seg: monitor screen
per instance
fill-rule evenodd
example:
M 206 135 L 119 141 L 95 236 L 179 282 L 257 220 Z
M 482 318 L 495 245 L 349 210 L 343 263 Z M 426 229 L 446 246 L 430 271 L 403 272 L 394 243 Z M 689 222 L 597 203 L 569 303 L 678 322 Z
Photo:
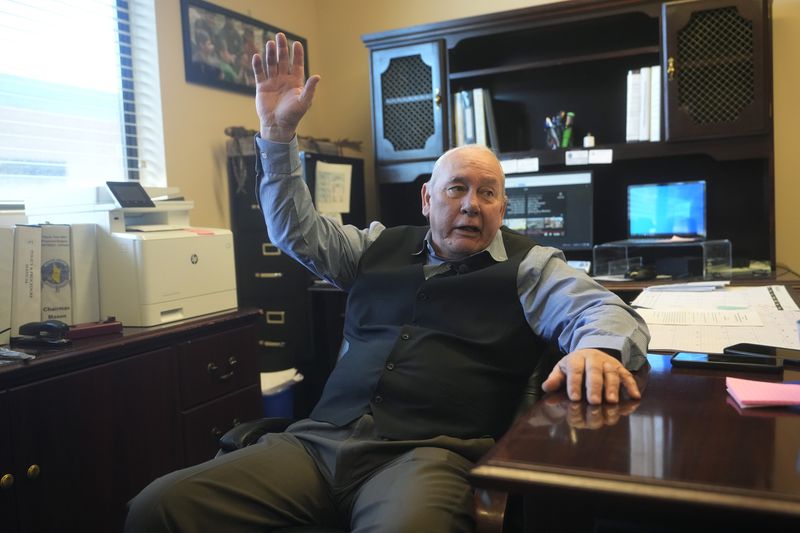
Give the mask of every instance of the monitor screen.
M 563 250 L 582 250 L 591 249 L 593 242 L 593 202 L 592 173 L 582 172 L 513 175 L 506 177 L 505 185 L 508 204 L 503 223 L 510 228 L 531 237 L 540 244 L 559 248 Z
M 706 183 L 703 179 L 694 181 L 628 185 L 628 226 L 630 238 L 645 237 L 662 237 L 666 238 L 674 236 L 706 238 Z

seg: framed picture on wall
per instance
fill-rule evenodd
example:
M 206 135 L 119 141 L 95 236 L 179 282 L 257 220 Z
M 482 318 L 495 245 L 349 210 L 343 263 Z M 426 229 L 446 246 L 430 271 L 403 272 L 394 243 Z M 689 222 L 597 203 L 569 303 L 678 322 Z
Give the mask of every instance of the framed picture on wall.
M 307 43 L 304 38 L 257 20 L 201 0 L 181 0 L 182 31 L 184 52 L 185 78 L 187 82 L 200 84 L 250 95 L 254 93 L 255 81 L 251 64 L 252 55 L 257 52 L 263 56 L 266 40 L 274 39 L 276 32 L 283 32 L 289 41 L 290 52 L 294 41 L 301 41 L 305 51 L 305 69 L 308 74 L 308 52 Z

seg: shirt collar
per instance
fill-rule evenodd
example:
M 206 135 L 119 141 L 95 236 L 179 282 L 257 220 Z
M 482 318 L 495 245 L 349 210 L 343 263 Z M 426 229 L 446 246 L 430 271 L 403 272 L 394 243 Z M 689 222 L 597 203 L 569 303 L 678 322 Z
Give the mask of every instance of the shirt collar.
M 487 251 L 495 262 L 503 262 L 509 259 L 507 254 L 502 236 L 502 231 L 498 230 L 488 247 L 472 256 L 477 255 Z M 416 256 L 420 255 L 427 251 L 428 257 L 428 264 L 441 264 L 449 261 L 437 256 L 432 245 L 431 230 L 429 229 L 425 237 L 420 249 L 412 254 Z

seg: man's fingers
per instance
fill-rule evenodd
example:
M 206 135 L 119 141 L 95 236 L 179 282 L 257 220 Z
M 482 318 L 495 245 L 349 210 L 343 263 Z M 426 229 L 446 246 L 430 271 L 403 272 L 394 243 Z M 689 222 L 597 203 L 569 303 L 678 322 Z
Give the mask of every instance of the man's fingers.
M 280 74 L 287 74 L 289 71 L 289 55 L 288 42 L 285 34 L 280 32 L 276 34 L 275 40 L 277 51 L 277 72 Z
M 293 56 L 292 67 L 291 71 L 293 74 L 304 73 L 304 52 L 302 44 L 298 41 L 293 42 Z
M 626 369 L 622 369 L 621 378 L 627 392 L 632 399 L 641 399 L 641 393 L 639 389 L 635 379 L 631 373 Z
M 594 364 L 587 364 L 585 379 L 586 396 L 589 403 L 594 405 L 602 403 L 602 394 L 604 378 L 601 368 Z
M 580 400 L 582 396 L 581 390 L 584 378 L 584 367 L 582 359 L 572 358 L 567 369 L 567 393 L 569 398 L 574 401 Z
M 563 383 L 564 379 L 564 374 L 561 370 L 558 365 L 556 365 L 541 386 L 544 392 L 552 392 L 560 388 Z
M 603 377 L 606 401 L 612 403 L 617 403 L 619 398 L 619 391 L 620 381 L 619 368 L 610 363 L 604 363 L 603 368 Z
M 276 43 L 270 39 L 266 44 L 266 57 L 267 77 L 271 78 L 276 76 L 278 71 L 277 66 L 278 61 Z
M 316 87 L 320 80 L 320 75 L 313 75 L 307 80 L 305 85 L 299 97 L 302 103 L 307 106 L 310 106 L 314 96 Z
M 266 80 L 262 59 L 259 54 L 254 54 L 251 60 L 253 70 L 255 79 L 257 84 L 262 82 Z

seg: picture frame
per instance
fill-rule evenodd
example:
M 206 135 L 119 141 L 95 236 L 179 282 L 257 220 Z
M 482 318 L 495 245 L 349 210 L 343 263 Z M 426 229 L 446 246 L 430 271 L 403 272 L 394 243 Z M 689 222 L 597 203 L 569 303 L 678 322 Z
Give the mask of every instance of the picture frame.
M 254 95 L 255 83 L 251 62 L 252 55 L 257 52 L 263 56 L 266 41 L 274 38 L 277 32 L 282 32 L 288 37 L 290 53 L 294 41 L 300 41 L 303 45 L 305 53 L 305 71 L 308 76 L 308 48 L 306 39 L 271 25 L 202 0 L 181 0 L 182 33 L 184 52 L 185 78 L 187 82 L 208 86 L 249 95 Z

